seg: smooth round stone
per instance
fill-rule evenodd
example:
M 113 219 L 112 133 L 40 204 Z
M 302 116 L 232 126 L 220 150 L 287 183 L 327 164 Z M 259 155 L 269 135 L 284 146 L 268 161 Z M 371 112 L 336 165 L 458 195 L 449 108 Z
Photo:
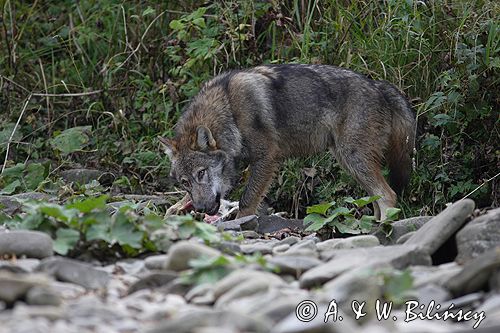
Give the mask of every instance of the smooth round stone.
M 14 231 L 6 231 L 0 233 L 0 256 L 7 255 L 15 255 L 18 257 L 25 256 L 31 258 L 45 258 L 53 255 L 53 242 L 49 235 L 42 232 L 21 230 L 16 230 Z

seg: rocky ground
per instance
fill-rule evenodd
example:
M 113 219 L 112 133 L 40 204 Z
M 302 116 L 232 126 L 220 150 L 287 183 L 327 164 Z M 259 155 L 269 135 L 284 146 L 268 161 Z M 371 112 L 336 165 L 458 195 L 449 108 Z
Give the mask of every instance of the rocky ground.
M 382 233 L 321 241 L 315 236 L 291 232 L 302 226 L 302 221 L 282 219 L 276 216 L 221 222 L 218 227 L 234 236 L 210 248 L 196 239 L 165 242 L 164 252 L 137 259 L 128 259 L 105 265 L 95 260 L 82 261 L 54 255 L 52 249 L 52 239 L 44 233 L 32 231 L 15 231 L 0 227 L 0 311 L 0 332 L 32 333 L 39 332 L 121 332 L 340 332 L 448 332 L 465 331 L 500 332 L 500 208 L 475 218 L 473 201 L 466 199 L 452 205 L 436 217 L 417 217 L 395 222 L 393 234 L 388 238 Z M 382 307 L 392 304 L 391 313 L 385 318 L 380 318 Z

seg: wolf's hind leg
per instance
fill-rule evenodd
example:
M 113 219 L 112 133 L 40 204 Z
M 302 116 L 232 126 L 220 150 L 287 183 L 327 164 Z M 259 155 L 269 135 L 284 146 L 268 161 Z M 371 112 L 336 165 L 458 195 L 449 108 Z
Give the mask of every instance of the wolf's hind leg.
M 396 201 L 396 195 L 382 175 L 381 166 L 378 158 L 365 151 L 361 151 L 355 147 L 345 147 L 333 153 L 341 164 L 371 196 L 379 195 L 382 198 L 373 203 L 375 217 L 379 220 L 384 220 L 386 217 L 386 212 L 387 208 L 395 207 Z

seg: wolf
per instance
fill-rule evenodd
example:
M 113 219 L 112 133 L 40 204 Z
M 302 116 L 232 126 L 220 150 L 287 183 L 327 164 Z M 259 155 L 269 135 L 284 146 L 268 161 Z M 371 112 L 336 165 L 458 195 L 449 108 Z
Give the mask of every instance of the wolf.
M 396 192 L 400 193 L 408 182 L 411 174 L 415 134 L 415 118 L 409 102 L 399 90 L 389 82 L 374 80 L 347 69 L 326 65 L 284 64 L 280 65 L 264 65 L 248 69 L 230 71 L 219 75 L 205 83 L 183 112 L 175 126 L 173 138 L 158 137 L 171 162 L 171 173 L 188 193 L 196 210 L 211 215 L 217 213 L 221 199 L 229 192 L 237 178 L 238 166 L 249 166 L 250 176 L 240 200 L 238 217 L 255 214 L 282 161 L 287 158 L 309 156 L 328 149 L 344 169 L 351 174 L 370 196 L 381 196 L 374 204 L 374 215 L 379 219 L 386 219 L 386 209 L 396 205 Z M 390 186 L 382 174 L 383 164 L 388 165 Z

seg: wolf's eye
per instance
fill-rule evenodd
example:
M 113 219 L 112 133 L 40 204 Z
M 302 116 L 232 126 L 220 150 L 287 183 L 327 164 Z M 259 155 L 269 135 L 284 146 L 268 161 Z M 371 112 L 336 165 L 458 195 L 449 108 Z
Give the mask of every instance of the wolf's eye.
M 198 179 L 200 182 L 203 178 L 205 174 L 206 170 L 204 169 L 199 171 L 198 172 Z

